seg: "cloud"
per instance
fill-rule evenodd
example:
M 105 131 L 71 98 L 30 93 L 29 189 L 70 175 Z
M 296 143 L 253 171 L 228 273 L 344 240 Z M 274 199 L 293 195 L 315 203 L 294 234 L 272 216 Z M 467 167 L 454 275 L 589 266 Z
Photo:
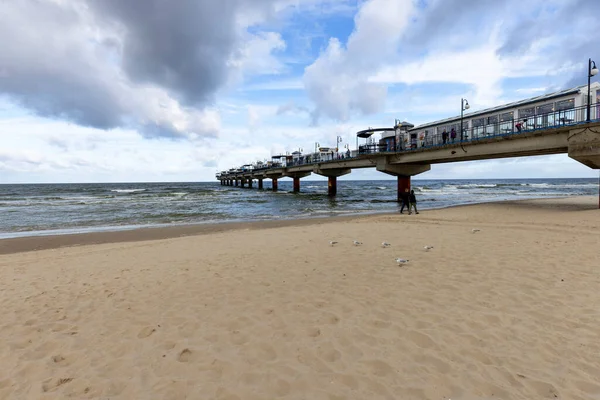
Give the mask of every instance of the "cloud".
M 402 64 L 401 59 L 427 59 L 427 63 L 434 63 L 441 71 L 450 65 L 441 60 L 436 62 L 440 53 L 463 53 L 466 57 L 471 49 L 488 47 L 493 43 L 497 61 L 506 64 L 510 62 L 520 64 L 529 72 L 528 76 L 542 76 L 553 69 L 563 75 L 564 87 L 572 87 L 583 83 L 583 63 L 597 47 L 597 16 L 600 12 L 600 2 L 593 0 L 527 0 L 506 0 L 502 1 L 490 0 L 467 1 L 463 0 L 432 0 L 423 3 L 402 43 L 402 52 L 397 56 L 398 64 Z M 468 59 L 474 69 L 480 65 L 479 58 Z M 529 63 L 520 62 L 522 58 L 529 59 Z M 505 75 L 499 75 L 495 81 L 501 80 Z
M 289 102 L 278 107 L 277 111 L 276 112 L 277 115 L 294 114 L 304 114 L 302 113 L 310 114 L 310 110 L 306 107 L 298 105 L 293 101 L 289 101 Z
M 387 92 L 385 85 L 368 81 L 368 77 L 384 63 L 387 55 L 394 52 L 407 25 L 413 9 L 413 3 L 409 0 L 400 0 L 392 2 L 385 0 L 372 0 L 362 4 L 354 20 L 355 27 L 345 46 L 336 38 L 330 39 L 327 47 L 315 62 L 305 69 L 304 82 L 308 97 L 316 105 L 313 114 L 315 123 L 322 115 L 341 121 L 347 121 L 353 112 L 371 114 L 381 110 L 384 105 Z
M 14 102 L 42 116 L 71 121 L 79 125 L 107 129 L 126 127 L 137 129 L 146 137 L 215 137 L 219 130 L 219 118 L 215 109 L 211 108 L 216 93 L 231 79 L 244 73 L 275 73 L 284 67 L 271 57 L 271 51 L 283 49 L 286 45 L 277 32 L 248 32 L 249 24 L 261 21 L 273 14 L 277 0 L 235 0 L 220 2 L 209 0 L 184 0 L 173 3 L 157 0 L 75 0 L 69 1 L 49 0 L 0 2 L 0 12 L 3 22 L 0 26 L 0 37 L 5 38 L 0 56 L 0 94 L 5 94 Z

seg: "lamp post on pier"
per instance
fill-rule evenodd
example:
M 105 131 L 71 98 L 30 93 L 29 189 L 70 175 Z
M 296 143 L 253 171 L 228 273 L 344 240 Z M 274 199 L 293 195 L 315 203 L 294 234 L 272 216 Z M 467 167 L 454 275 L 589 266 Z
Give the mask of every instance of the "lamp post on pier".
M 468 103 L 467 99 L 465 99 L 461 98 L 461 109 L 460 128 L 460 139 L 462 143 L 463 139 L 463 115 L 464 111 L 469 109 L 470 107 L 469 103 Z
M 590 122 L 591 100 L 590 87 L 591 81 L 591 77 L 595 76 L 598 72 L 598 68 L 596 66 L 595 62 L 590 58 L 588 62 L 588 81 L 587 102 L 587 107 L 586 122 Z

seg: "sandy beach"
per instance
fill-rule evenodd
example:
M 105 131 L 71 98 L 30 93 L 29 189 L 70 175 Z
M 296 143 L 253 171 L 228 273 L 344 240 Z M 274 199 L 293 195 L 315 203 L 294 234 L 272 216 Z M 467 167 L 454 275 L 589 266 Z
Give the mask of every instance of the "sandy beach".
M 558 399 L 581 400 L 600 399 L 600 215 L 595 196 L 486 204 L 428 211 L 415 215 L 387 215 L 278 223 L 265 223 L 108 234 L 0 240 L 0 306 L 3 311 L 0 330 L 0 399 L 421 399 Z M 400 267 L 394 259 L 407 258 L 410 262 Z M 353 247 L 353 239 L 364 243 Z M 392 245 L 382 249 L 383 240 Z

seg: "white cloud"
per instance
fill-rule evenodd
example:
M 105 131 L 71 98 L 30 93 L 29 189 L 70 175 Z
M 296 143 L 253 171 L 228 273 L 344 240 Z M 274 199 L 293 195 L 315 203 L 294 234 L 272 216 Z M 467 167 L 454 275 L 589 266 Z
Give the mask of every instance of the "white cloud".
M 503 80 L 509 78 L 529 78 L 542 76 L 568 76 L 568 72 L 574 71 L 576 67 L 569 63 L 561 66 L 562 60 L 552 60 L 543 55 L 545 48 L 540 46 L 534 51 L 524 54 L 500 57 L 496 52 L 497 44 L 492 40 L 484 45 L 459 51 L 447 51 L 429 55 L 424 59 L 403 64 L 387 66 L 369 78 L 371 82 L 391 84 L 404 83 L 409 85 L 436 82 L 440 85 L 447 83 L 458 83 L 472 85 L 473 90 L 466 93 L 472 106 L 483 108 L 497 105 L 501 102 L 506 100 L 500 86 Z M 426 97 L 434 98 L 433 93 Z
M 240 73 L 252 75 L 261 75 L 278 74 L 282 72 L 286 66 L 275 56 L 274 52 L 285 50 L 286 44 L 279 33 L 273 32 L 261 32 L 257 34 L 247 34 L 240 47 L 234 54 L 228 65 L 237 69 Z
M 387 91 L 385 85 L 368 81 L 368 77 L 384 62 L 386 55 L 394 51 L 408 23 L 413 7 L 412 0 L 400 0 L 391 2 L 387 0 L 372 0 L 362 4 L 355 18 L 355 29 L 344 48 L 339 39 L 333 37 L 329 42 L 328 46 L 314 63 L 306 68 L 304 78 L 307 95 L 315 104 L 315 119 L 323 115 L 342 121 L 347 120 L 353 111 L 369 114 L 375 113 L 383 107 Z

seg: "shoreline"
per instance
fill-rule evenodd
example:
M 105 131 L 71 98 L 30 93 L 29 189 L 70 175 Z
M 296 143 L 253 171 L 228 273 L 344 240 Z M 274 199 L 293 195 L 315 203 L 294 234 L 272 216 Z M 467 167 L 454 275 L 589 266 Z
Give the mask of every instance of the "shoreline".
M 69 247 L 118 243 L 125 243 L 171 239 L 190 236 L 199 236 L 239 230 L 256 230 L 317 225 L 390 216 L 400 216 L 398 212 L 386 212 L 363 213 L 354 215 L 300 218 L 276 220 L 265 220 L 207 223 L 153 227 L 143 227 L 119 230 L 111 230 L 92 232 L 24 236 L 0 239 L 0 255 L 4 255 L 42 250 L 49 250 Z M 571 201 L 580 200 L 582 209 L 591 209 L 593 207 L 582 204 L 596 198 L 592 196 L 564 196 L 533 199 L 509 200 L 455 205 L 437 208 L 426 208 L 427 213 L 438 213 L 443 210 L 496 205 L 509 205 L 535 203 L 539 207 L 544 207 L 544 203 L 553 203 L 557 201 Z

